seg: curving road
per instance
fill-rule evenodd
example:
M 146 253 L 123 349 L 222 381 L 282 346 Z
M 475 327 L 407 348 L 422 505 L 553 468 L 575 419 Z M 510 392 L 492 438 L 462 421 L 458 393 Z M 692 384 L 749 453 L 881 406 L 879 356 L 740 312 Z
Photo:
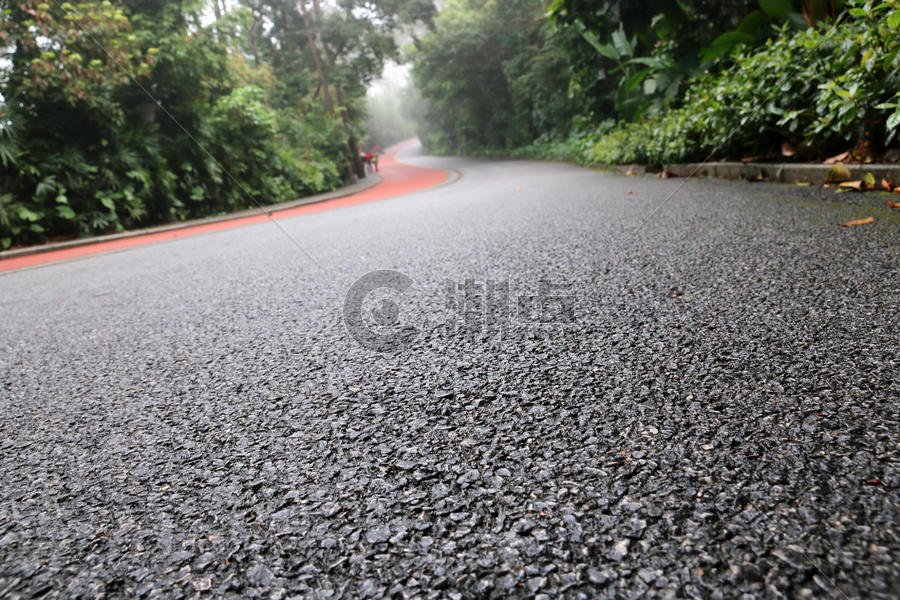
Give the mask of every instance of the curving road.
M 449 181 L 425 191 L 0 274 L 0 597 L 61 597 L 472 598 L 789 597 L 894 598 L 900 591 L 900 469 L 898 463 L 900 216 L 875 195 L 833 195 L 791 186 L 621 177 L 557 163 L 428 158 L 410 148 L 402 160 L 452 172 Z M 874 215 L 871 225 L 841 229 L 835 223 Z

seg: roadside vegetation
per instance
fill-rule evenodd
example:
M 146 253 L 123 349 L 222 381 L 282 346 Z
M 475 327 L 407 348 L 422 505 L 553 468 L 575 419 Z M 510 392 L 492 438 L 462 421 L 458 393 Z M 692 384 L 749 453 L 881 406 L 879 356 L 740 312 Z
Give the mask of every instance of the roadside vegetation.
M 183 0 L 172 2 L 149 0 L 55 2 L 23 1 L 0 3 L 0 248 L 125 230 L 270 204 L 331 189 L 365 175 L 359 151 L 419 134 L 428 152 L 517 155 L 591 163 L 660 165 L 705 159 L 818 160 L 843 152 L 849 161 L 897 161 L 900 149 L 900 0 L 648 0 L 445 0 L 438 15 L 433 0 Z M 388 81 L 366 94 L 388 61 L 411 62 L 415 90 Z M 401 54 L 399 40 L 412 40 Z
M 414 79 L 426 102 L 423 140 L 430 151 L 441 153 L 512 154 L 589 163 L 662 165 L 666 163 L 711 159 L 818 160 L 847 150 L 854 161 L 900 158 L 892 149 L 900 145 L 900 1 L 760 0 L 758 4 L 726 0 L 658 1 L 639 3 L 621 1 L 555 0 L 550 6 L 538 0 L 453 0 L 437 18 L 434 32 L 423 37 L 411 52 Z
M 0 248 L 70 237 L 93 235 L 274 203 L 331 189 L 362 174 L 358 143 L 364 133 L 366 88 L 387 61 L 399 57 L 393 34 L 408 26 L 429 23 L 435 9 L 428 0 L 288 2 L 284 0 L 225 0 L 40 2 L 22 0 L 0 4 Z

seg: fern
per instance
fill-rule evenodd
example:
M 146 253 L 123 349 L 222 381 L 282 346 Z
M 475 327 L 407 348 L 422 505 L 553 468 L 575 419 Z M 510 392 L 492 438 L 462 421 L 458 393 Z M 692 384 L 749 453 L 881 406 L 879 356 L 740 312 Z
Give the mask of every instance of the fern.
M 19 128 L 14 110 L 7 105 L 2 105 L 0 108 L 0 161 L 5 169 L 11 166 L 16 166 L 20 151 L 19 140 Z
M 17 158 L 20 150 L 18 145 L 15 140 L 5 136 L 0 136 L 0 162 L 4 168 L 14 167 L 17 163 Z
M 12 222 L 11 215 L 14 208 L 13 204 L 14 198 L 12 194 L 6 193 L 0 195 L 0 227 L 7 229 L 11 226 Z
M 48 175 L 41 180 L 37 185 L 35 189 L 35 198 L 40 199 L 46 198 L 56 190 L 56 183 L 54 175 Z

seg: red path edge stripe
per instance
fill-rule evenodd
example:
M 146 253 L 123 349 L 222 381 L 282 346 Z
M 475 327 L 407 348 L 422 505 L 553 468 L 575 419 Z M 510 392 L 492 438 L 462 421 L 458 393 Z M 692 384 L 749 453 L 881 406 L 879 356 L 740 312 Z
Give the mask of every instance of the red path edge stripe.
M 184 237 L 239 227 L 275 219 L 284 219 L 398 196 L 425 189 L 440 184 L 448 179 L 449 174 L 442 170 L 415 166 L 399 162 L 396 158 L 397 152 L 417 142 L 410 140 L 391 147 L 379 156 L 379 171 L 382 181 L 370 188 L 349 196 L 301 206 L 267 214 L 253 215 L 232 220 L 203 224 L 171 231 L 152 233 L 140 236 L 13 258 L 0 260 L 0 272 L 57 262 L 95 254 L 118 250 Z

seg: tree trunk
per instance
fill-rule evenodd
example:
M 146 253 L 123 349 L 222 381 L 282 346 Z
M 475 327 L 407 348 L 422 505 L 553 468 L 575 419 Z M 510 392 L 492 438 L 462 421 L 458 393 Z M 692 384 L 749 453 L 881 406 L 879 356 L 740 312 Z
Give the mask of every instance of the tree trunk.
M 250 33 L 250 38 L 253 54 L 255 67 L 260 67 L 260 57 L 258 43 L 258 29 L 260 25 L 260 20 L 255 9 L 252 13 L 253 24 Z
M 301 0 L 300 4 L 305 28 L 306 30 L 308 43 L 317 72 L 326 106 L 330 114 L 334 115 L 334 109 L 325 73 L 322 66 L 316 42 L 311 27 L 306 4 L 306 0 Z
M 335 112 L 326 76 L 320 58 L 315 38 L 310 23 L 306 2 L 306 0 L 301 0 L 300 5 L 307 36 L 308 43 L 317 72 L 327 110 L 333 117 Z M 358 151 L 354 156 L 352 146 L 350 146 L 349 159 L 346 166 L 349 180 L 353 183 L 357 182 L 358 169 L 353 168 L 359 160 Z M 344 122 L 346 125 L 346 118 Z
M 834 0 L 803 0 L 802 5 L 802 12 L 807 22 L 810 27 L 814 26 L 816 22 L 823 20 L 829 20 L 833 21 L 836 17 L 837 13 Z
M 365 165 L 360 156 L 360 152 L 357 140 L 353 134 L 346 109 L 341 111 L 341 115 L 348 137 L 348 143 L 352 156 L 353 168 L 359 177 L 362 178 L 366 177 Z M 344 107 L 342 93 L 339 87 L 335 85 L 335 90 L 338 102 L 341 107 Z
M 351 154 L 352 168 L 360 179 L 366 177 L 365 163 L 360 157 L 360 153 L 358 142 L 352 132 L 352 128 L 348 117 L 341 90 L 339 86 L 335 84 L 334 88 L 337 101 L 339 106 L 343 108 L 340 112 L 342 121 L 348 136 L 348 140 L 347 144 Z M 327 47 L 323 45 L 323 60 L 326 69 L 330 69 L 333 58 L 329 55 Z M 313 0 L 315 13 L 320 23 L 322 21 L 320 0 Z

